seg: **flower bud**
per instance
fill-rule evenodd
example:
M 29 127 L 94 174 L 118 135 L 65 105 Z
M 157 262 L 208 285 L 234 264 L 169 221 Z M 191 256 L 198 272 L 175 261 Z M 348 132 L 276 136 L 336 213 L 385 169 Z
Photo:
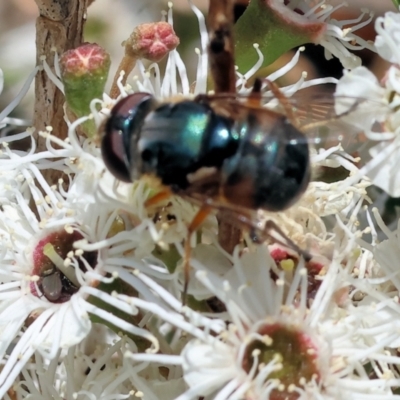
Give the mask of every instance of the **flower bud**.
M 61 73 L 65 91 L 65 96 L 68 107 L 78 118 L 90 114 L 90 102 L 95 98 L 101 98 L 104 91 L 105 84 L 108 76 L 110 65 L 110 56 L 106 51 L 96 44 L 86 43 L 74 49 L 66 51 L 60 58 Z M 95 135 L 96 129 L 93 121 L 89 120 L 81 126 L 88 137 Z
M 167 54 L 178 46 L 180 42 L 171 25 L 166 22 L 161 21 L 159 22 L 141 24 L 135 28 L 128 40 L 124 43 L 126 54 L 140 58 L 147 59 L 154 62 L 159 62 Z
M 110 93 L 110 97 L 116 98 L 119 93 L 117 82 L 123 70 L 124 76 L 122 77 L 121 84 L 125 84 L 128 76 L 135 66 L 136 62 L 140 58 L 155 62 L 161 61 L 168 53 L 176 48 L 180 42 L 171 25 L 167 22 L 159 21 L 161 22 L 146 23 L 138 25 L 127 40 L 123 42 L 125 49 L 125 54 L 121 62 L 115 75 L 113 84 Z

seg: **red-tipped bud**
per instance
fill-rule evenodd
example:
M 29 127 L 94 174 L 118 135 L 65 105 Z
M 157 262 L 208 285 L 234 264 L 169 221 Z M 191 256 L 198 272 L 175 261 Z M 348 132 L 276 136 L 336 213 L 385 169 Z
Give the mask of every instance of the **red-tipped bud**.
M 95 43 L 85 43 L 75 49 L 69 50 L 62 54 L 60 61 L 63 79 L 74 78 L 78 78 L 84 76 L 97 76 L 103 78 L 107 76 L 110 65 L 110 56 L 105 50 Z
M 74 49 L 69 50 L 62 54 L 60 61 L 62 80 L 64 85 L 66 101 L 69 108 L 77 117 L 81 117 L 90 114 L 90 103 L 93 99 L 102 97 L 111 62 L 109 54 L 97 44 L 86 43 Z M 88 136 L 92 136 L 96 130 L 93 121 L 88 121 L 82 126 Z
M 178 46 L 180 42 L 170 23 L 160 21 L 162 22 L 146 23 L 142 24 L 136 27 L 129 38 L 124 44 L 125 44 L 126 51 L 129 55 L 147 59 L 151 61 L 158 62 L 167 54 Z

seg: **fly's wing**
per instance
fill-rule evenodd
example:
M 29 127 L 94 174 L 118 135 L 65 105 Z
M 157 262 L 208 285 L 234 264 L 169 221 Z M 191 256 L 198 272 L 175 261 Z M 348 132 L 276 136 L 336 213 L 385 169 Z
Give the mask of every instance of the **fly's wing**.
M 383 131 L 382 123 L 376 118 L 377 114 L 383 121 L 390 111 L 389 107 L 383 102 L 364 98 L 348 97 L 335 97 L 331 94 L 321 93 L 322 94 L 301 95 L 299 94 L 289 98 L 283 96 L 280 100 L 271 96 L 263 96 L 258 100 L 258 104 L 250 97 L 237 94 L 220 94 L 207 97 L 207 101 L 215 112 L 234 119 L 245 119 L 250 115 L 255 115 L 265 128 L 265 135 L 274 124 L 274 119 L 284 116 L 288 118 L 289 122 L 302 132 L 304 136 L 298 140 L 303 140 L 317 149 L 327 149 L 339 145 L 349 154 L 367 153 L 370 144 L 365 135 L 365 131 L 378 133 Z
M 349 153 L 359 150 L 360 146 L 365 146 L 367 141 L 366 132 L 374 132 L 378 133 L 383 131 L 382 125 L 376 116 L 384 118 L 390 111 L 389 107 L 385 103 L 374 100 L 363 98 L 357 98 L 321 95 L 317 95 L 289 98 L 288 102 L 292 108 L 293 115 L 295 120 L 294 123 L 305 135 L 309 143 L 317 147 L 329 148 L 340 143 L 345 151 Z

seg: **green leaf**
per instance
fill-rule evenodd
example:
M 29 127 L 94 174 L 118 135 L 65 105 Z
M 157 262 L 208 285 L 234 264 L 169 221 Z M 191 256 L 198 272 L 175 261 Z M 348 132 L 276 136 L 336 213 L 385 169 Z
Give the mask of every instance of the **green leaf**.
M 153 255 L 164 263 L 167 268 L 169 273 L 174 273 L 177 266 L 178 262 L 182 258 L 175 246 L 175 245 L 171 244 L 168 249 L 163 249 L 159 246 L 157 245 L 152 253 Z
M 236 63 L 241 73 L 245 73 L 256 63 L 259 58 L 253 45 L 257 43 L 264 57 L 262 67 L 268 66 L 278 58 L 290 50 L 306 43 L 315 42 L 324 31 L 326 24 L 318 22 L 312 22 L 301 16 L 282 4 L 277 6 L 277 0 L 252 0 L 244 13 L 235 25 L 235 51 Z

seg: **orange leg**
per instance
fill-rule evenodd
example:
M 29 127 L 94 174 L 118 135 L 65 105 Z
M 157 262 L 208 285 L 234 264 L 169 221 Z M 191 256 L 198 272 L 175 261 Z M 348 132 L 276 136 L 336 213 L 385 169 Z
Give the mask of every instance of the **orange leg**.
M 250 235 L 254 243 L 262 243 L 269 238 L 273 239 L 277 243 L 290 248 L 295 251 L 304 258 L 307 263 L 313 257 L 307 251 L 302 249 L 293 242 L 280 228 L 276 223 L 271 220 L 267 220 L 263 228 L 260 228 L 256 222 L 252 219 L 243 214 L 239 214 L 241 215 L 237 215 L 237 219 L 242 226 L 246 226 L 250 231 Z
M 189 282 L 190 265 L 191 247 L 191 236 L 200 226 L 209 215 L 214 208 L 208 205 L 203 205 L 196 214 L 188 227 L 188 234 L 187 238 L 185 242 L 184 267 L 184 281 L 183 300 L 183 304 L 186 304 L 186 300 Z
M 254 82 L 252 90 L 248 97 L 247 96 L 246 103 L 247 105 L 252 108 L 259 108 L 261 105 L 261 89 L 262 83 L 260 79 L 256 78 Z
M 275 97 L 276 97 L 284 109 L 287 117 L 294 126 L 298 126 L 298 122 L 293 111 L 293 109 L 290 103 L 286 97 L 281 91 L 279 87 L 273 82 L 268 80 L 269 79 L 265 79 L 265 81 Z
M 229 203 L 222 204 L 220 203 L 216 203 L 211 199 L 207 199 L 207 206 L 211 209 L 227 212 L 226 216 L 229 217 L 229 221 L 233 224 L 235 224 L 240 228 L 248 230 L 254 243 L 261 243 L 271 238 L 275 242 L 292 249 L 304 257 L 307 262 L 311 259 L 311 255 L 307 251 L 302 249 L 293 242 L 280 228 L 276 223 L 271 220 L 267 220 L 264 227 L 260 227 L 257 220 L 253 215 L 248 212 L 251 210 Z
M 171 192 L 168 190 L 162 190 L 162 191 L 157 193 L 149 198 L 145 201 L 144 206 L 147 208 L 158 204 L 163 201 L 168 199 L 171 195 Z

